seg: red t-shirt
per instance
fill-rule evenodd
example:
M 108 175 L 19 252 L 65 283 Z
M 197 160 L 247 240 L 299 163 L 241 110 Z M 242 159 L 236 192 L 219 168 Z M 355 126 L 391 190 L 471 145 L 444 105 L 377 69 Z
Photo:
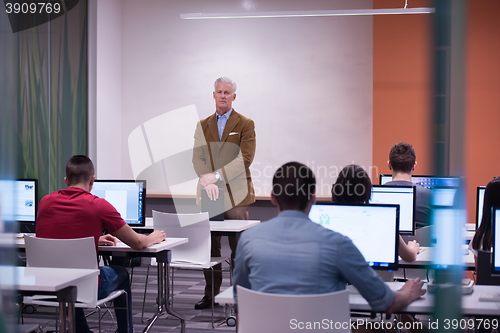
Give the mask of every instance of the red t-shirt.
M 70 187 L 50 194 L 43 197 L 39 205 L 36 223 L 36 236 L 44 238 L 64 239 L 81 238 L 90 236 L 94 237 L 97 251 L 98 241 L 104 229 L 111 233 L 115 232 L 126 224 L 116 209 L 108 202 L 104 199 L 98 197 L 83 189 L 74 187 Z

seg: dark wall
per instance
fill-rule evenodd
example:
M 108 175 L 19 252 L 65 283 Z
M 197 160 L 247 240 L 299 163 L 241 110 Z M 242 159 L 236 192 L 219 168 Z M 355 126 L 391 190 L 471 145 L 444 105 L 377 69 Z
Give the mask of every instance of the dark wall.
M 171 198 L 147 198 L 146 203 L 146 217 L 152 217 L 152 210 L 171 213 L 196 213 L 200 211 L 200 207 L 195 204 L 195 199 L 176 199 L 177 207 L 177 211 Z M 272 205 L 269 200 L 258 200 L 250 206 L 250 220 L 256 220 L 265 221 L 276 216 L 278 212 L 276 207 Z

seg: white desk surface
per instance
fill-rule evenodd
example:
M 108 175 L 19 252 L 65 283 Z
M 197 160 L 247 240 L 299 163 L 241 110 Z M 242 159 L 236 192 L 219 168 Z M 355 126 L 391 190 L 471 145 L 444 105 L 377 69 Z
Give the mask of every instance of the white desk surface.
M 464 315 L 496 315 L 496 316 L 500 315 L 500 302 L 484 302 L 477 300 L 483 293 L 500 292 L 500 286 L 482 286 L 475 285 L 473 293 L 469 295 L 462 295 L 462 310 Z M 434 296 L 427 292 L 423 297 L 417 300 L 401 311 L 402 312 L 420 314 L 428 314 L 433 312 L 433 300 Z M 349 294 L 349 301 L 351 310 L 358 311 L 372 311 L 366 300 L 357 292 L 353 292 Z M 230 304 L 234 303 L 233 294 L 233 288 L 231 287 L 218 294 L 215 298 L 215 302 L 226 304 Z M 388 282 L 389 287 L 395 291 L 401 288 L 404 283 L 400 282 Z
M 432 253 L 434 249 L 431 247 L 421 247 L 425 250 L 417 255 L 417 259 L 413 262 L 407 262 L 401 259 L 399 260 L 399 264 L 407 268 L 410 266 L 430 266 L 432 263 Z M 475 267 L 474 256 L 470 251 L 466 251 L 468 253 L 463 255 L 463 264 L 467 267 Z M 464 247 L 464 253 L 465 251 L 465 245 Z
M 188 242 L 188 238 L 167 238 L 167 239 L 159 244 L 155 244 L 145 249 L 141 250 L 135 250 L 129 247 L 129 246 L 118 240 L 116 246 L 98 246 L 98 251 L 126 252 L 151 253 L 155 253 L 171 249 L 177 246 Z M 25 248 L 24 238 L 17 238 L 12 241 L 18 248 Z
M 210 230 L 216 232 L 234 232 L 236 233 L 241 232 L 262 222 L 258 220 L 225 220 L 223 221 L 210 221 Z M 149 228 L 149 229 L 153 228 L 153 219 L 150 217 L 146 217 L 146 226 L 143 228 Z M 140 227 L 136 227 L 139 229 Z
M 50 292 L 56 292 L 67 287 L 75 285 L 84 280 L 95 277 L 99 275 L 99 269 L 81 269 L 59 268 L 30 267 L 8 266 L 0 266 L 0 275 L 2 278 L 0 284 L 0 288 L 5 289 L 15 289 L 25 291 Z
M 258 220 L 225 220 L 223 221 L 210 221 L 210 230 L 217 232 L 241 232 L 254 226 L 258 225 L 261 222 Z
M 145 249 L 139 250 L 135 250 L 129 247 L 129 246 L 118 240 L 116 246 L 99 246 L 98 251 L 126 252 L 151 253 L 157 253 L 162 251 L 171 249 L 177 246 L 188 242 L 188 238 L 171 238 L 167 237 L 167 239 L 159 244 L 155 244 Z

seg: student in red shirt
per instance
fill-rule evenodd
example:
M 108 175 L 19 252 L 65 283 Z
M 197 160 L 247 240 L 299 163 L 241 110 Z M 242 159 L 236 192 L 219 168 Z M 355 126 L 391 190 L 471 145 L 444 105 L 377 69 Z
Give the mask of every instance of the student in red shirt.
M 69 239 L 93 236 L 95 240 L 96 250 L 98 245 L 116 245 L 116 237 L 134 249 L 142 249 L 163 241 L 166 236 L 164 231 L 156 230 L 148 235 L 138 234 L 128 226 L 117 211 L 109 202 L 90 193 L 95 179 L 93 162 L 86 156 L 82 155 L 76 155 L 71 157 L 66 166 L 66 174 L 65 181 L 68 187 L 44 196 L 40 202 L 37 218 L 36 229 L 36 236 L 44 238 Z M 123 289 L 128 293 L 129 314 L 129 330 L 127 330 L 127 314 L 125 310 L 116 310 L 118 333 L 133 333 L 131 292 L 128 272 L 123 266 L 100 266 L 100 282 L 98 292 L 98 299 L 106 297 L 114 290 Z M 82 308 L 78 307 L 75 311 L 76 333 L 90 333 Z M 125 297 L 121 296 L 115 300 L 115 307 L 125 307 L 126 303 Z M 107 230 L 110 234 L 102 235 L 103 230 Z

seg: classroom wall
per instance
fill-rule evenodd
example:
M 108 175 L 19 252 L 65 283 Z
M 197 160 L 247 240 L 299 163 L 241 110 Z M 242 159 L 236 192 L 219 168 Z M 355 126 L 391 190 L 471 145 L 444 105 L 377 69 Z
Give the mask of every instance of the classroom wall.
M 433 46 L 432 15 L 401 15 L 374 17 L 374 58 L 373 165 L 379 166 L 379 173 L 390 173 L 386 165 L 390 148 L 395 142 L 404 141 L 411 143 L 416 148 L 418 165 L 415 174 L 433 174 L 432 135 L 430 126 L 432 119 L 432 50 Z M 487 184 L 495 175 L 500 175 L 500 155 L 496 152 L 500 142 L 500 130 L 498 132 L 500 95 L 498 91 L 500 84 L 500 66 L 498 62 L 500 50 L 500 26 L 497 20 L 500 9 L 500 2 L 493 0 L 467 2 L 466 67 L 466 120 L 464 161 L 467 180 L 466 192 L 467 196 L 468 222 L 475 222 L 476 187 Z M 401 2 L 397 0 L 374 0 L 374 8 L 399 7 Z M 410 2 L 412 7 L 432 7 L 432 1 L 415 1 Z
M 238 19 L 220 20 L 180 20 L 179 14 L 199 11 L 212 12 L 371 8 L 372 1 L 325 0 L 303 1 L 265 1 L 239 2 L 190 0 L 181 2 L 157 0 L 143 1 L 119 1 L 119 8 L 111 10 L 98 3 L 98 37 L 102 28 L 108 44 L 98 42 L 97 71 L 105 81 L 97 83 L 97 134 L 109 140 L 97 140 L 97 170 L 99 178 L 144 178 L 148 180 L 148 189 L 170 191 L 173 185 L 163 165 L 165 159 L 192 149 L 195 122 L 206 117 L 214 111 L 213 82 L 218 76 L 229 76 L 239 84 L 234 109 L 256 121 L 257 149 L 251 169 L 257 196 L 269 196 L 272 175 L 278 166 L 293 159 L 310 165 L 317 174 L 320 194 L 329 195 L 332 182 L 341 168 L 350 163 L 360 164 L 368 168 L 371 164 L 372 98 L 372 16 Z M 196 175 L 191 183 L 182 183 L 177 194 L 195 194 Z M 116 115 L 99 117 L 120 108 L 120 124 L 109 121 Z M 99 66 L 101 52 L 109 52 L 106 56 L 111 67 Z M 120 67 L 121 75 L 115 75 L 113 70 Z M 184 169 L 192 167 L 190 159 Z M 174 111 L 184 116 L 173 117 Z
M 97 178 L 107 178 L 114 174 L 114 178 L 122 178 L 122 163 L 120 163 L 122 156 L 121 142 L 122 122 L 122 109 L 123 105 L 122 94 L 122 0 L 109 0 L 103 1 L 95 0 L 97 17 L 96 46 L 95 53 L 96 73 L 95 88 L 91 86 L 95 91 L 96 109 L 89 111 L 94 112 L 96 143 L 94 149 L 89 152 L 95 163 Z
M 432 174 L 431 130 L 432 118 L 432 52 L 432 15 L 420 14 L 418 15 L 386 15 L 374 17 L 374 30 L 373 37 L 374 41 L 373 60 L 374 79 L 373 84 L 373 165 L 378 167 L 372 174 L 374 183 L 378 183 L 378 173 L 390 173 L 387 163 L 390 147 L 398 142 L 404 141 L 413 145 L 417 153 L 417 163 L 416 174 Z M 401 1 L 395 0 L 374 0 L 374 8 L 394 8 L 401 7 Z M 432 7 L 431 1 L 411 1 L 411 7 Z
M 431 147 L 432 135 L 430 126 L 432 122 L 432 60 L 433 36 L 432 25 L 433 15 L 386 15 L 373 17 L 373 114 L 372 159 L 374 183 L 378 183 L 378 173 L 390 173 L 386 165 L 390 148 L 395 142 L 404 141 L 412 143 L 416 150 L 418 164 L 415 174 L 433 174 L 433 157 Z M 497 62 L 500 45 L 498 38 L 500 27 L 496 22 L 496 15 L 499 11 L 500 2 L 494 0 L 469 1 L 467 14 L 466 97 L 465 167 L 467 179 L 467 196 L 470 222 L 474 221 L 475 207 L 475 188 L 480 185 L 485 185 L 495 175 L 499 175 L 500 157 L 495 149 L 500 141 L 500 132 L 496 128 L 500 115 L 496 108 L 499 103 L 500 95 L 496 92 L 500 78 L 500 67 Z M 120 175 L 129 176 L 130 168 L 124 156 L 120 156 L 124 142 L 115 144 L 110 136 L 107 141 L 99 141 L 101 154 L 106 155 L 112 163 L 99 163 L 104 157 L 98 158 L 99 170 L 103 167 L 108 169 L 104 175 L 112 175 L 112 166 L 117 167 Z M 373 8 L 394 8 L 401 7 L 401 0 L 373 0 Z M 105 39 L 105 46 L 122 44 L 122 37 L 116 29 L 114 37 Z M 433 7 L 432 0 L 412 0 L 410 7 Z M 116 55 L 113 64 L 117 65 L 123 60 L 118 49 L 110 49 Z M 119 84 L 120 75 L 107 75 L 115 80 L 109 84 Z M 118 125 L 107 122 L 101 122 L 102 127 Z M 109 8 L 117 15 L 121 15 L 121 9 L 116 10 Z M 113 30 L 122 24 L 115 21 Z M 118 132 L 117 137 L 126 137 L 126 134 Z M 101 16 L 108 24 L 112 21 Z M 113 57 L 109 57 L 109 63 L 113 63 Z
M 474 207 L 469 213 L 469 221 L 474 221 L 475 207 L 475 192 L 477 186 L 486 185 L 495 176 L 500 176 L 500 132 L 499 128 L 500 122 L 500 62 L 500 26 L 498 19 L 500 12 L 500 2 L 495 0 L 484 0 L 480 1 L 469 1 L 467 28 L 467 64 L 466 107 L 467 111 L 466 118 L 466 166 L 468 179 L 467 190 L 469 207 Z

